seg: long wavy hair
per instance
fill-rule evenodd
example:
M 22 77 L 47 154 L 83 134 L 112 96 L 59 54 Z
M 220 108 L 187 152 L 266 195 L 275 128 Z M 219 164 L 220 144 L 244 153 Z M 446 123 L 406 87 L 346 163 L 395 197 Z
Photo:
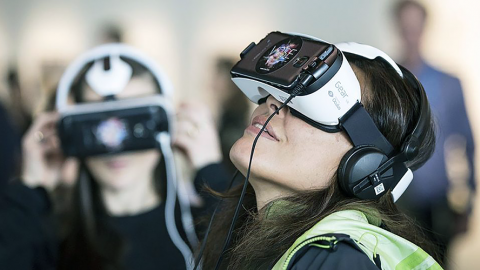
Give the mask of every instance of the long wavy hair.
M 69 197 L 69 206 L 64 208 L 64 214 L 60 214 L 60 244 L 58 270 L 93 269 L 104 270 L 123 269 L 123 260 L 127 248 L 127 244 L 111 223 L 106 207 L 101 195 L 101 188 L 83 160 L 81 160 L 77 179 Z M 165 164 L 162 156 L 154 170 L 154 184 L 156 192 L 160 198 L 165 198 L 166 184 L 166 173 Z M 85 74 L 93 63 L 88 65 L 80 72 L 72 86 L 72 96 L 76 103 L 84 103 L 84 92 L 86 87 Z M 132 67 L 132 78 L 151 73 L 146 68 L 138 63 L 128 59 L 121 58 Z M 157 83 L 156 91 L 161 93 L 160 87 Z
M 270 269 L 275 263 L 302 234 L 328 215 L 341 210 L 358 210 L 364 212 L 373 224 L 380 224 L 391 232 L 417 244 L 437 259 L 437 254 L 433 246 L 425 237 L 419 228 L 405 215 L 398 210 L 392 200 L 390 191 L 377 200 L 363 200 L 346 196 L 339 187 L 335 176 L 325 189 L 307 191 L 280 199 L 292 203 L 280 212 L 265 218 L 266 209 L 275 202 L 266 205 L 263 209 L 257 210 L 255 192 L 251 185 L 248 186 L 243 206 L 232 235 L 232 242 L 223 259 L 220 269 Z M 364 77 L 365 85 L 361 85 L 363 103 L 378 128 L 395 149 L 399 150 L 406 137 L 413 131 L 420 113 L 419 95 L 417 90 L 405 80 L 399 77 L 395 70 L 383 60 L 370 60 L 350 54 L 345 54 L 350 63 L 358 68 L 355 75 Z M 208 239 L 203 259 L 203 269 L 214 269 L 221 252 L 237 202 L 241 192 L 241 187 L 237 187 L 224 194 L 215 194 L 224 198 L 221 210 L 214 220 L 211 231 L 216 233 Z M 406 166 L 415 169 L 424 164 L 434 151 L 435 142 L 434 123 L 431 119 L 425 139 L 421 143 L 420 154 Z

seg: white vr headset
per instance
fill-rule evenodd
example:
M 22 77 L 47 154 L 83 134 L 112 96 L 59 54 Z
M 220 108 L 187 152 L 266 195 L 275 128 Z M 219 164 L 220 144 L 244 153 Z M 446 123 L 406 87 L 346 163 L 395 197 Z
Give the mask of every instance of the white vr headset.
M 349 195 L 365 199 L 376 199 L 391 189 L 394 201 L 402 194 L 413 178 L 412 171 L 405 166 L 405 162 L 411 160 L 418 154 L 419 144 L 425 136 L 424 127 L 429 122 L 430 110 L 423 87 L 409 71 L 398 66 L 387 54 L 373 47 L 353 42 L 334 44 L 306 35 L 272 32 L 257 44 L 251 43 L 241 54 L 241 59 L 231 70 L 232 80 L 251 101 L 258 103 L 270 95 L 279 101 L 284 102 L 301 82 L 304 74 L 313 75 L 313 80 L 303 87 L 303 91 L 287 104 L 292 114 L 327 132 L 345 131 L 355 146 L 343 159 L 337 174 L 341 188 Z M 361 103 L 361 90 L 359 81 L 343 53 L 348 53 L 372 60 L 379 58 L 387 62 L 401 79 L 405 79 L 421 92 L 421 114 L 411 137 L 407 138 L 401 150 L 395 150 L 378 129 Z
M 332 50 L 329 56 L 336 57 L 333 62 L 332 67 L 328 67 L 328 62 L 321 63 L 327 68 L 333 68 L 335 73 L 326 83 L 317 88 L 319 90 L 307 95 L 299 95 L 287 105 L 303 114 L 312 120 L 324 125 L 330 126 L 339 124 L 339 120 L 357 101 L 361 102 L 361 91 L 359 83 L 351 67 L 342 52 L 355 54 L 370 59 L 374 59 L 380 57 L 389 63 L 398 73 L 403 78 L 403 73 L 395 62 L 385 53 L 371 46 L 352 42 L 333 44 L 339 50 Z M 241 76 L 235 76 L 241 74 L 234 68 L 232 72 L 234 83 L 239 87 L 250 100 L 256 103 L 267 96 L 271 95 L 280 101 L 285 101 L 288 97 L 288 86 L 284 86 L 261 81 L 257 78 L 252 78 Z M 261 46 L 264 41 L 267 45 L 275 45 L 276 37 L 282 42 L 288 37 L 277 32 L 272 33 L 256 46 Z M 312 41 L 318 41 L 324 44 L 329 44 L 324 41 L 307 35 L 300 35 L 308 39 L 301 40 L 305 43 L 316 44 Z M 291 56 L 287 61 L 292 60 L 292 62 L 299 61 L 303 55 L 298 55 L 298 50 L 296 54 Z M 314 62 L 311 56 L 306 56 L 310 58 L 304 62 L 304 67 Z M 297 71 L 302 70 L 300 66 Z M 268 38 L 272 41 L 267 42 Z

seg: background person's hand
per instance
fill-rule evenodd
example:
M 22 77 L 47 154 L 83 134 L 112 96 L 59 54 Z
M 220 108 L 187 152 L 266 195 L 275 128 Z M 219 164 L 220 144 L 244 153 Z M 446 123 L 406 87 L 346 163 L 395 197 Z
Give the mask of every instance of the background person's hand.
M 210 164 L 221 162 L 223 158 L 222 156 L 218 132 L 211 113 L 208 107 L 204 104 L 193 102 L 185 102 L 180 105 L 177 111 L 176 135 L 174 145 L 184 153 L 192 164 L 194 168 L 198 170 Z
M 58 185 L 61 173 L 61 170 L 64 159 L 60 146 L 60 141 L 57 134 L 56 124 L 59 118 L 58 113 L 42 113 L 37 117 L 32 125 L 25 135 L 22 141 L 22 152 L 23 156 L 22 167 L 22 180 L 24 184 L 30 187 L 43 187 L 51 191 Z

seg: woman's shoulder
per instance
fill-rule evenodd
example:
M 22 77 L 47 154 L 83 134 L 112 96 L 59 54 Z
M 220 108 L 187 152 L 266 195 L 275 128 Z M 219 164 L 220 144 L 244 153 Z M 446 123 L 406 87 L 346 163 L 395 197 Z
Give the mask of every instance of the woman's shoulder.
M 320 241 L 312 243 L 303 247 L 295 253 L 294 257 L 291 259 L 287 269 L 292 270 L 311 270 L 326 269 L 371 270 L 380 269 L 357 245 L 354 240 L 346 235 L 336 235 L 336 242 L 324 242 Z

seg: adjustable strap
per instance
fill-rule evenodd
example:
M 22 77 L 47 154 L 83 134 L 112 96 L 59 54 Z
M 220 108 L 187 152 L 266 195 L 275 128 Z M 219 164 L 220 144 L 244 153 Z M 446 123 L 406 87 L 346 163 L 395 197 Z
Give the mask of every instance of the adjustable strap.
M 104 97 L 103 100 L 104 101 L 113 101 L 117 100 L 115 96 L 116 95 L 108 95 Z
M 358 251 L 364 254 L 381 270 L 381 266 L 380 255 L 373 252 L 373 254 L 359 247 L 360 242 L 356 241 L 347 234 L 339 233 L 328 233 L 308 239 L 296 247 L 282 266 L 282 269 L 316 269 L 321 265 L 326 266 L 324 265 L 325 259 L 324 254 L 322 257 L 322 250 L 327 250 L 330 252 L 337 252 L 339 242 L 349 245 Z M 353 255 L 349 249 L 342 248 L 337 255 L 333 255 L 338 259 L 335 260 L 341 260 L 342 257 L 347 257 Z M 311 249 L 312 246 L 319 248 L 320 249 Z M 272 269 L 278 269 L 277 267 Z
M 365 145 L 372 145 L 378 148 L 384 152 L 387 156 L 391 156 L 391 155 L 394 150 L 393 146 L 388 141 L 379 130 L 368 113 L 360 102 L 357 102 L 353 107 L 342 116 L 339 120 L 341 127 L 344 129 L 354 145 L 354 146 Z

